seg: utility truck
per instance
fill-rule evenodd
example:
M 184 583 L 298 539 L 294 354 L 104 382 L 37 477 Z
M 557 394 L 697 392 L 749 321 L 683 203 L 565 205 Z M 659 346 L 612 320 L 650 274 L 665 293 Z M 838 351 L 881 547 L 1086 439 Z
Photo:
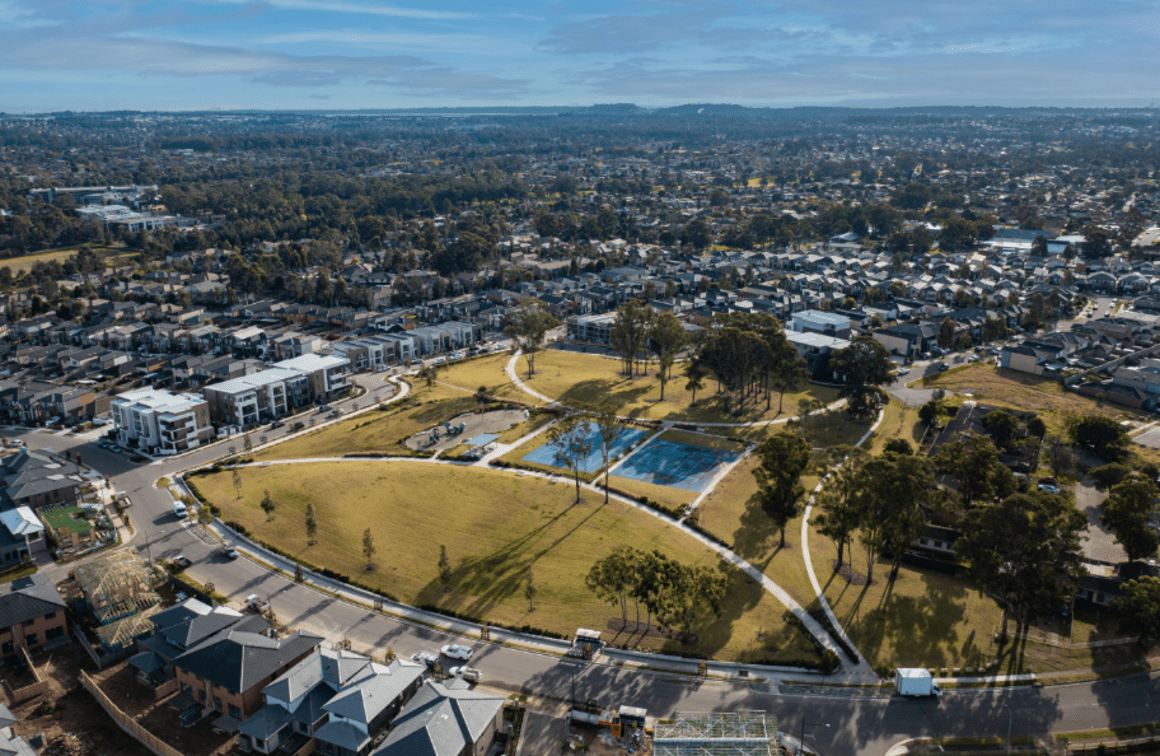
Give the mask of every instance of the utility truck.
M 940 697 L 942 692 L 940 687 L 926 668 L 897 668 L 896 673 L 895 684 L 897 693 L 905 697 Z

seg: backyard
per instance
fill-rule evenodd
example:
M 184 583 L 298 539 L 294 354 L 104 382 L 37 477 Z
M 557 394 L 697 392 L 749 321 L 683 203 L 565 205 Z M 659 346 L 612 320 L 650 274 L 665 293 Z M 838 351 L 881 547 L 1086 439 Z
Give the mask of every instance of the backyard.
M 432 605 L 468 616 L 515 626 L 530 625 L 569 635 L 579 626 L 603 626 L 620 619 L 616 607 L 602 603 L 585 587 L 584 578 L 593 563 L 619 545 L 659 550 L 683 562 L 719 566 L 716 556 L 687 535 L 632 507 L 615 502 L 604 505 L 600 494 L 584 491 L 579 505 L 571 486 L 491 470 L 405 461 L 384 462 L 314 463 L 241 467 L 241 496 L 234 488 L 230 471 L 196 477 L 200 492 L 223 509 L 223 519 L 239 521 L 253 535 L 311 564 L 327 567 L 384 590 L 413 605 Z M 704 620 L 696 628 L 697 642 L 689 647 L 657 636 L 642 640 L 641 648 L 692 651 L 742 661 L 802 659 L 814 652 L 809 639 L 783 621 L 784 608 L 739 570 L 724 567 L 730 584 L 721 618 Z M 374 569 L 368 572 L 359 544 L 369 523 L 377 550 Z M 317 544 L 307 546 L 303 515 L 308 501 L 317 509 Z M 438 566 L 440 546 L 446 546 L 452 569 L 446 585 L 441 582 Z M 278 506 L 269 521 L 259 505 L 267 490 Z M 531 611 L 524 591 L 529 571 L 538 591 Z M 637 643 L 641 637 L 611 634 L 614 643 Z

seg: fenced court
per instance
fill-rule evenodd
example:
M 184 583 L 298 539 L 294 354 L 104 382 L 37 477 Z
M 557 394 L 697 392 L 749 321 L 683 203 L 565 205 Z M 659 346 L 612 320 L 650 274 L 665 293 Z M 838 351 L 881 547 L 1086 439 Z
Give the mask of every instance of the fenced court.
M 613 470 L 612 476 L 672 487 L 695 492 L 703 492 L 722 467 L 735 461 L 741 456 L 740 452 L 696 446 L 658 439 L 650 443 Z
M 602 445 L 598 429 L 594 424 L 586 423 L 588 429 L 587 442 L 592 449 L 583 460 L 579 468 L 582 473 L 593 473 L 600 469 L 603 463 Z M 634 428 L 623 428 L 610 447 L 610 460 L 615 458 L 648 434 L 648 431 Z M 564 465 L 559 464 L 556 459 L 557 445 L 549 441 L 523 457 L 521 461 L 564 469 Z

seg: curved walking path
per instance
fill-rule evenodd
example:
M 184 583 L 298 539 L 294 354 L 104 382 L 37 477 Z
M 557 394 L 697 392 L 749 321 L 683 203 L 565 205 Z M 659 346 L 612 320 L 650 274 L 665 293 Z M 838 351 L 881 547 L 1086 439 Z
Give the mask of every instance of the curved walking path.
M 829 677 L 849 683 L 874 684 L 880 679 L 865 662 L 857 659 L 851 660 L 820 623 L 816 620 L 786 591 L 770 578 L 731 550 L 690 528 L 685 524 L 621 495 L 610 493 L 610 497 L 681 530 L 762 585 L 763 589 L 774 597 L 798 618 L 810 634 L 823 646 L 837 655 L 844 669 Z M 359 458 L 339 457 L 322 457 L 318 458 L 301 458 L 245 463 L 238 467 L 259 467 L 327 462 L 344 463 L 398 463 L 403 462 L 464 467 L 478 466 L 478 462 L 406 457 Z M 511 470 L 488 468 L 495 473 L 539 478 L 545 480 L 568 481 L 568 476 L 527 470 Z M 594 483 L 584 483 L 581 487 L 601 495 L 604 491 Z
M 809 545 L 809 520 L 816 497 L 829 479 L 845 462 L 847 456 L 818 482 L 807 503 L 802 520 L 801 539 L 802 554 L 810 582 L 819 603 L 830 622 L 848 646 L 856 651 L 856 647 L 850 639 L 831 608 L 813 568 Z M 855 448 L 861 447 L 880 426 L 885 416 L 885 410 L 881 409 L 877 419 L 871 427 L 855 445 Z M 870 670 L 868 663 L 860 655 L 856 662 Z

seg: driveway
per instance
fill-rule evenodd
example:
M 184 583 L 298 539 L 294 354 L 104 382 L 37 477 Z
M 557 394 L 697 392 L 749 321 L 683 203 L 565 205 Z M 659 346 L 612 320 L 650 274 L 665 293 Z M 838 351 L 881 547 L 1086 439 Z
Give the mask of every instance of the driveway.
M 559 753 L 565 736 L 565 722 L 563 710 L 551 713 L 529 709 L 526 712 L 517 752 L 517 756 L 539 756 Z
M 1114 536 L 1100 524 L 1100 508 L 1108 494 L 1098 491 L 1091 479 L 1084 479 L 1074 487 L 1076 508 L 1088 517 L 1089 523 L 1083 548 L 1084 555 L 1090 559 L 1112 563 L 1118 563 L 1126 560 L 1127 556 L 1124 550 L 1115 540 Z

